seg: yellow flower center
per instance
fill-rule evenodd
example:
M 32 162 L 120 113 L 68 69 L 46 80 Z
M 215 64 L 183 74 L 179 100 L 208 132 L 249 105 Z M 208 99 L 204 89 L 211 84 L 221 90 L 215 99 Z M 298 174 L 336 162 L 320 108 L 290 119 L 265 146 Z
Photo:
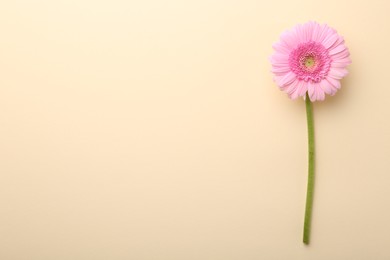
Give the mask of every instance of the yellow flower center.
M 305 67 L 307 68 L 311 68 L 315 65 L 315 61 L 313 57 L 311 56 L 310 56 L 306 58 L 304 62 Z

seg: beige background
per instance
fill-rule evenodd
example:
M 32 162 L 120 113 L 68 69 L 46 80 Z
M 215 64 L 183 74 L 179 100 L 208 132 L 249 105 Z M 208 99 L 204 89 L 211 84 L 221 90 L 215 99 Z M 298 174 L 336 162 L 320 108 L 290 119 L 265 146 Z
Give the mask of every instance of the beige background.
M 165 1 L 13 0 L 0 3 L 0 258 L 4 260 L 121 259 L 144 260 L 187 260 L 328 259 L 337 260 L 390 259 L 390 122 L 389 48 L 390 44 L 390 2 L 385 0 L 271 1 L 189 1 L 169 0 Z M 306 247 L 301 243 L 307 172 L 306 120 L 303 100 L 291 101 L 273 84 L 268 58 L 272 52 L 271 45 L 283 30 L 309 20 L 327 22 L 345 36 L 353 58 L 349 76 L 342 83 L 343 89 L 335 96 L 314 105 L 317 148 L 317 176 L 311 246 Z

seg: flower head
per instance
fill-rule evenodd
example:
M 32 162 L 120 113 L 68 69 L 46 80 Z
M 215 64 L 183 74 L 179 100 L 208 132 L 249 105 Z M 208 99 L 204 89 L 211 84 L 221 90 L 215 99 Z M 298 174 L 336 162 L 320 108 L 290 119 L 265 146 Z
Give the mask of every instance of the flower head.
M 347 75 L 346 66 L 350 64 L 349 52 L 347 48 L 344 44 L 344 39 L 336 31 L 325 24 L 321 25 L 315 22 L 309 22 L 302 25 L 298 25 L 282 34 L 279 42 L 272 45 L 275 51 L 270 60 L 272 64 L 272 71 L 274 74 L 274 80 L 282 91 L 286 92 L 291 99 L 295 99 L 308 93 L 311 101 L 321 100 L 325 100 L 325 93 L 329 95 L 334 95 L 340 87 L 340 79 Z

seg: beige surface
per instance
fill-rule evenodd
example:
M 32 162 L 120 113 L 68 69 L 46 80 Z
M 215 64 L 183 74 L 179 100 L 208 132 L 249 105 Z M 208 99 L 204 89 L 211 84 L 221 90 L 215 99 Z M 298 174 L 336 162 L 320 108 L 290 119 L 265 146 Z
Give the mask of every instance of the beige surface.
M 390 122 L 389 84 L 390 36 L 389 1 L 260 1 L 161 1 L 14 0 L 1 2 L 0 11 L 0 260 L 130 259 L 135 260 L 234 260 L 281 259 L 390 260 Z M 328 23 L 345 36 L 354 62 L 340 92 L 336 96 L 314 105 L 317 148 L 317 177 L 311 246 L 306 248 L 301 242 L 306 182 L 306 121 L 303 101 L 290 101 L 272 82 L 268 60 L 272 44 L 283 30 L 310 19 Z

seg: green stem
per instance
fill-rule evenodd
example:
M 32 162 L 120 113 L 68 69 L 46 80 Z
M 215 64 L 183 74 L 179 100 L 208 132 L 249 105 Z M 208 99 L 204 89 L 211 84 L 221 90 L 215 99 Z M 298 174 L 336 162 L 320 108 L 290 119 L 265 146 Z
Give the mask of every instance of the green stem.
M 307 185 L 306 204 L 305 215 L 304 226 L 303 243 L 308 245 L 310 240 L 311 221 L 312 215 L 313 198 L 314 184 L 314 165 L 315 157 L 314 159 L 315 154 L 314 135 L 314 127 L 313 120 L 312 105 L 309 97 L 307 93 L 305 98 L 306 108 L 307 119 L 308 135 L 308 148 L 309 152 L 308 163 L 308 181 Z

